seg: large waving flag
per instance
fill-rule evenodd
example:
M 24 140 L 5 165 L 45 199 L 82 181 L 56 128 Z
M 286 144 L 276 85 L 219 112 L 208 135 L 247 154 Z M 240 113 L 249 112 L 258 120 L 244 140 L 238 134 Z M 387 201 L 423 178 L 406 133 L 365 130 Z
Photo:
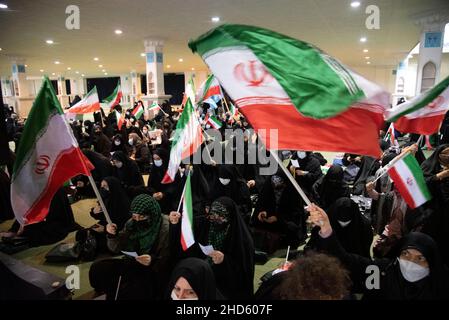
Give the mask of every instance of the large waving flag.
M 190 98 L 188 98 L 180 118 L 177 124 L 170 152 L 170 159 L 168 168 L 162 182 L 164 184 L 173 182 L 177 171 L 182 160 L 192 155 L 203 142 L 203 137 L 200 124 L 195 114 Z
M 397 188 L 409 207 L 413 209 L 418 207 L 425 203 L 431 199 L 431 194 L 427 187 L 422 171 L 414 155 L 408 154 L 394 164 L 388 172 L 395 184 Z
M 122 113 L 121 113 L 116 110 L 114 110 L 115 112 L 116 117 L 117 121 L 118 130 L 120 131 L 125 121 L 124 116 L 122 116 Z
M 220 85 L 218 81 L 212 73 L 201 86 L 198 91 L 196 96 L 196 100 L 198 104 L 212 97 L 214 97 L 213 102 L 217 102 L 223 98 L 223 94 Z
M 144 109 L 143 105 L 139 103 L 137 107 L 132 111 L 133 116 L 137 119 L 141 119 L 140 118 L 144 113 Z
M 117 105 L 119 104 L 121 99 L 123 95 L 121 89 L 120 84 L 118 84 L 111 95 L 102 101 L 107 104 L 107 105 L 110 109 L 111 110 Z
M 73 135 L 70 127 L 67 123 L 62 109 L 49 79 L 45 77 L 43 84 L 34 102 L 28 118 L 26 122 L 14 165 L 11 188 L 11 201 L 16 218 L 20 224 L 29 224 L 42 221 L 48 213 L 50 203 L 54 195 L 64 182 L 77 175 L 82 174 L 89 175 L 94 166 L 85 157 L 79 148 L 76 140 Z
M 66 111 L 66 117 L 72 119 L 76 117 L 76 115 L 91 113 L 100 110 L 100 104 L 96 87 L 95 85 L 94 87 L 84 98 L 74 105 L 67 110 Z
M 192 78 L 191 77 L 185 87 L 185 90 L 182 102 L 182 106 L 185 106 L 187 102 L 188 99 L 190 98 L 191 103 L 194 105 L 196 104 L 196 101 L 195 86 Z
M 413 133 L 425 135 L 432 135 L 438 131 L 446 113 L 449 109 L 449 76 L 432 89 L 424 93 L 405 103 L 401 104 L 386 112 L 388 122 L 395 122 L 396 129 L 403 133 Z
M 185 252 L 190 246 L 192 246 L 195 242 L 193 231 L 193 213 L 192 198 L 190 178 L 190 173 L 187 176 L 182 202 L 183 201 L 182 215 L 181 226 L 181 246 Z
M 385 108 L 389 107 L 389 94 L 379 87 L 346 68 L 337 61 L 313 46 L 306 43 L 268 30 L 250 26 L 234 25 L 221 25 L 188 44 L 193 52 L 198 52 L 242 113 L 249 121 L 255 129 L 267 129 L 267 134 L 260 136 L 268 148 L 295 150 L 311 150 L 334 151 L 379 156 L 378 133 L 384 123 L 383 115 Z M 270 129 L 278 129 L 278 146 L 270 145 Z

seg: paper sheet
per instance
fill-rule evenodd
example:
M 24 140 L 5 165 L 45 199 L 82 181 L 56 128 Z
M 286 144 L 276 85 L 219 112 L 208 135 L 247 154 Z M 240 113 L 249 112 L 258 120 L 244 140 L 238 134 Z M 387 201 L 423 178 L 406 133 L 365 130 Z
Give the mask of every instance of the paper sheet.
M 122 253 L 129 256 L 134 257 L 134 258 L 138 256 L 139 255 L 135 252 L 120 251 L 122 252 Z
M 204 254 L 208 256 L 211 253 L 215 250 L 212 245 L 202 246 L 204 245 L 199 244 L 200 247 Z

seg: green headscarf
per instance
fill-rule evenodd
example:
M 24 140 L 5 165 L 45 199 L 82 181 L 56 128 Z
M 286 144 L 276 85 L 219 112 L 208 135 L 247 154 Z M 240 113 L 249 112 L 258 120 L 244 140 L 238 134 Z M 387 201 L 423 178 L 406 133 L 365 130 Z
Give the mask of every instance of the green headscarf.
M 230 214 L 226 208 L 222 203 L 218 201 L 214 201 L 211 206 L 209 216 L 217 215 L 220 219 L 222 223 L 215 221 L 211 221 L 209 231 L 208 238 L 209 244 L 213 245 L 214 249 L 217 250 L 222 251 L 224 246 L 224 242 L 226 238 L 230 225 Z
M 131 214 L 140 214 L 148 217 L 146 220 L 140 221 L 129 220 L 125 226 L 125 230 L 129 235 L 128 239 L 127 250 L 131 251 L 135 251 L 140 254 L 146 254 L 151 250 L 159 234 L 162 221 L 162 218 L 160 206 L 154 198 L 146 194 L 141 194 L 134 198 L 131 204 L 130 210 Z

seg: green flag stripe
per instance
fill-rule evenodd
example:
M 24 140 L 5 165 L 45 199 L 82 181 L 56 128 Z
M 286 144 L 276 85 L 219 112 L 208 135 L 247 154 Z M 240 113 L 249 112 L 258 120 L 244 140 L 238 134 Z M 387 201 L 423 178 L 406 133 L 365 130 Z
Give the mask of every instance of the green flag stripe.
M 221 25 L 195 40 L 189 42 L 189 46 L 193 52 L 197 52 L 204 57 L 209 51 L 218 49 L 247 46 L 253 52 L 275 78 L 288 95 L 295 106 L 302 114 L 315 118 L 327 118 L 342 112 L 358 101 L 365 97 L 364 93 L 357 85 L 353 78 L 340 63 L 333 59 L 326 58 L 324 53 L 309 44 L 272 31 L 251 26 L 237 25 Z
M 191 191 L 190 174 L 188 174 L 186 182 L 186 189 L 184 197 L 185 197 L 185 203 L 187 208 L 188 220 L 189 220 L 193 231 L 193 215 L 192 196 Z
M 179 119 L 176 127 L 175 134 L 174 138 L 172 142 L 172 148 L 178 143 L 181 134 L 184 134 L 183 130 L 189 121 L 193 113 L 193 107 L 189 97 L 188 99 L 185 106 L 180 118 Z
M 390 122 L 395 122 L 401 117 L 414 112 L 426 106 L 430 103 L 434 101 L 440 94 L 448 88 L 449 84 L 449 76 L 446 78 L 432 89 L 426 94 L 425 93 L 422 99 L 422 100 L 417 102 L 411 108 L 407 109 L 391 118 L 387 119 L 389 123 Z
M 47 127 L 50 120 L 55 114 L 63 114 L 63 112 L 52 85 L 48 77 L 45 77 L 41 88 L 33 104 L 25 125 L 18 150 L 16 150 L 16 158 L 13 169 L 13 180 L 15 175 L 23 165 L 32 153 L 39 138 Z
M 112 94 L 103 100 L 103 102 L 105 102 L 109 103 L 113 101 L 117 95 L 118 93 L 119 83 L 118 83 Z
M 425 181 L 422 170 L 419 165 L 416 159 L 413 155 L 410 154 L 403 159 L 404 162 L 413 174 L 418 185 L 421 191 L 426 199 L 431 199 L 431 195 L 429 190 L 425 182 Z

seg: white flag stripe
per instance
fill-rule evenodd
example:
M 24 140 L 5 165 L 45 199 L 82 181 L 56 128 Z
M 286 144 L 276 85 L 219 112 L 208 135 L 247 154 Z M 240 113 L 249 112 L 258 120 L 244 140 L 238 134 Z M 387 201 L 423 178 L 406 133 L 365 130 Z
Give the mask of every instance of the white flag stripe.
M 412 172 L 403 160 L 396 162 L 394 167 L 404 184 L 407 188 L 411 195 L 415 203 L 416 207 L 418 207 L 428 201 L 425 196 L 422 192 Z M 407 181 L 412 181 L 413 183 L 408 184 Z

